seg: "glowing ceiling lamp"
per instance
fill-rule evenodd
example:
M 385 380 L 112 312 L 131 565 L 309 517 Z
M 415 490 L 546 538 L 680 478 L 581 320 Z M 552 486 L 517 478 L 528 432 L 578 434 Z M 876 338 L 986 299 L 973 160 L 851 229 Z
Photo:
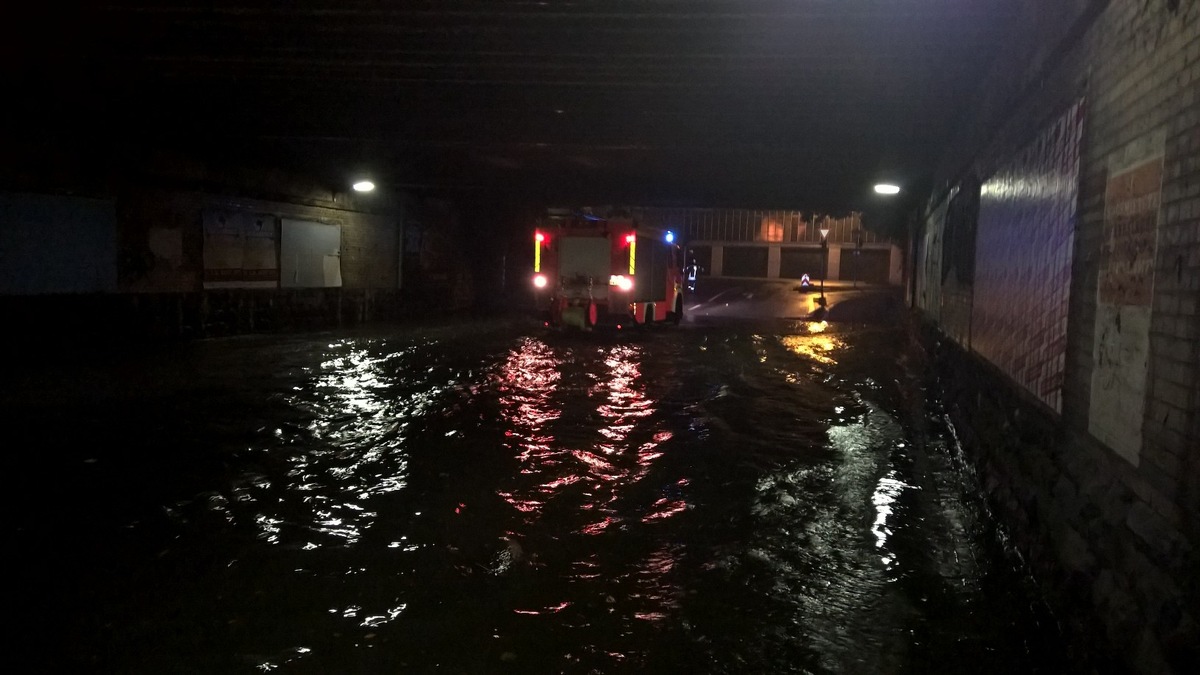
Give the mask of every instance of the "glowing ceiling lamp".
M 874 191 L 879 194 L 888 195 L 894 195 L 900 193 L 900 187 L 894 184 L 883 183 L 874 185 Z
M 366 180 L 360 180 L 352 185 L 353 189 L 358 192 L 370 192 L 374 190 L 376 186 L 372 181 Z

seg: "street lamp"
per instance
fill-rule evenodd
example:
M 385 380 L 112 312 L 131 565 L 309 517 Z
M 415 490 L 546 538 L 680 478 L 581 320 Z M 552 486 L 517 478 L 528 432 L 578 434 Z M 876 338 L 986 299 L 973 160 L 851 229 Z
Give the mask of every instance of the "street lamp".
M 827 238 L 829 231 L 829 227 L 823 227 L 819 229 L 821 237 L 822 269 L 820 288 L 820 298 L 818 302 L 821 307 L 825 307 L 826 303 L 824 292 L 824 283 L 827 270 L 828 247 Z

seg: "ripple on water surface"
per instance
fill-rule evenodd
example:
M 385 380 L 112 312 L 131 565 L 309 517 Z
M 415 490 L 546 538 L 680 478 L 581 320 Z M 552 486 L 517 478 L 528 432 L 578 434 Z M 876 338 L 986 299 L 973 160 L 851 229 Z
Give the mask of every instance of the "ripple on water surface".
M 933 579 L 978 577 L 985 567 L 954 566 L 959 551 L 987 554 L 963 513 L 956 512 L 955 542 L 927 533 L 946 517 L 921 505 L 932 484 L 943 506 L 963 496 L 949 462 L 932 478 L 914 462 L 912 428 L 893 392 L 899 343 L 892 336 L 863 347 L 860 335 L 804 322 L 778 334 L 718 330 L 648 333 L 618 340 L 524 334 L 497 328 L 474 336 L 360 337 L 244 348 L 236 355 L 194 356 L 206 386 L 176 394 L 159 425 L 136 428 L 148 446 L 168 444 L 182 428 L 222 443 L 222 470 L 205 475 L 206 486 L 128 524 L 126 541 L 154 542 L 88 578 L 98 586 L 85 627 L 71 658 L 129 672 L 156 672 L 187 662 L 201 670 L 334 671 L 389 668 L 478 672 L 510 667 L 540 672 L 901 672 L 911 665 L 919 630 L 950 631 L 920 605 Z M 963 583 L 941 596 L 949 607 L 991 605 L 981 582 Z M 976 631 L 969 636 L 977 650 L 1007 647 L 1009 636 Z M 922 541 L 945 555 L 918 554 Z

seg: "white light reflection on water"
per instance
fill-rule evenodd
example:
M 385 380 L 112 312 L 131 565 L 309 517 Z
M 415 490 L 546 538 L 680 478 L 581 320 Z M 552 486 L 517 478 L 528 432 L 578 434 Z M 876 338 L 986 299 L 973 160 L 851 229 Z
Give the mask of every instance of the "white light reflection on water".
M 387 609 L 384 614 L 376 615 L 372 615 L 364 617 L 359 625 L 366 627 L 376 628 L 386 624 L 400 617 L 407 606 L 406 602 L 401 604 L 395 607 Z
M 259 528 L 259 537 L 270 544 L 279 544 L 280 525 L 283 523 L 282 519 L 272 517 L 262 514 L 255 515 L 255 521 Z
M 833 447 L 841 451 L 845 461 L 839 472 L 844 478 L 847 487 L 853 486 L 856 491 L 864 486 L 863 479 L 876 474 L 878 465 L 889 463 L 893 447 L 903 447 L 903 432 L 896 420 L 877 407 L 867 403 L 868 412 L 860 422 L 838 425 L 830 428 L 828 434 Z M 889 518 L 894 512 L 893 506 L 903 491 L 911 487 L 899 479 L 897 470 L 893 468 L 873 483 L 870 499 L 875 511 L 873 523 L 871 529 L 876 541 L 876 548 L 885 567 L 890 568 L 896 562 L 894 553 L 888 550 L 887 542 L 893 531 L 894 523 L 889 523 Z
M 306 656 L 313 651 L 309 648 L 303 646 L 288 650 L 282 657 L 270 661 L 266 661 L 258 664 L 256 669 L 265 672 L 271 672 L 279 669 L 283 666 L 296 661 Z
M 827 428 L 828 452 L 797 462 L 761 478 L 756 487 L 754 536 L 730 562 L 765 580 L 770 603 L 778 605 L 778 612 L 790 613 L 795 625 L 807 627 L 804 642 L 813 649 L 823 670 L 830 672 L 882 672 L 875 667 L 897 633 L 887 616 L 875 615 L 872 610 L 888 595 L 889 569 L 896 562 L 886 537 L 896 525 L 889 511 L 882 521 L 877 520 L 882 507 L 892 507 L 900 485 L 890 466 L 892 450 L 905 432 L 895 417 L 861 398 L 854 407 L 863 411 L 859 416 L 829 410 L 830 420 L 853 419 L 850 423 L 835 423 Z
M 348 354 L 324 361 L 321 365 L 322 374 L 318 379 L 318 387 L 327 390 L 349 410 L 355 409 L 369 413 L 378 412 L 384 404 L 373 392 L 387 386 L 380 378 L 379 365 L 387 358 L 372 358 L 366 349 L 352 349 Z
M 876 508 L 876 517 L 872 530 L 876 537 L 876 547 L 884 550 L 888 537 L 893 533 L 887 524 L 888 516 L 892 515 L 892 505 L 897 499 L 903 490 L 909 486 L 896 478 L 897 472 L 893 469 L 888 475 L 880 479 L 876 487 L 872 500 Z M 895 559 L 894 555 L 885 551 L 881 557 L 882 562 L 889 567 L 894 563 Z
M 438 376 L 436 383 L 396 379 L 399 372 L 409 372 L 399 360 L 423 360 L 426 348 L 437 347 L 434 341 L 393 350 L 377 342 L 348 339 L 329 344 L 330 355 L 325 357 L 318 368 L 305 372 L 307 381 L 289 391 L 285 401 L 310 420 L 305 427 L 275 427 L 271 436 L 286 467 L 273 481 L 251 477 L 234 488 L 237 501 L 250 503 L 258 512 L 253 515 L 261 540 L 274 545 L 296 545 L 302 550 L 315 550 L 328 545 L 345 546 L 358 544 L 379 515 L 367 505 L 373 497 L 403 490 L 407 485 L 408 461 L 404 448 L 407 426 L 422 415 L 437 410 L 447 391 L 455 385 Z

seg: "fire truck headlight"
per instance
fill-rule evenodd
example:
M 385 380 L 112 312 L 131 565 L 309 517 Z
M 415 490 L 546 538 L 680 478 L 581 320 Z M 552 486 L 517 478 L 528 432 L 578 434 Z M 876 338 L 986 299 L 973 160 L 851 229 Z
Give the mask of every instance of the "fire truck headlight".
M 544 275 L 538 274 L 533 277 L 533 282 L 534 286 L 538 288 L 542 288 L 546 287 L 547 283 L 547 279 Z
M 614 286 L 623 291 L 628 291 L 632 289 L 633 285 L 633 280 L 630 278 L 623 275 L 614 275 L 610 277 L 610 285 Z

